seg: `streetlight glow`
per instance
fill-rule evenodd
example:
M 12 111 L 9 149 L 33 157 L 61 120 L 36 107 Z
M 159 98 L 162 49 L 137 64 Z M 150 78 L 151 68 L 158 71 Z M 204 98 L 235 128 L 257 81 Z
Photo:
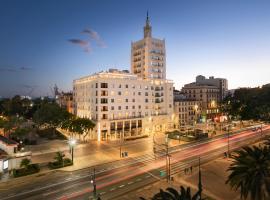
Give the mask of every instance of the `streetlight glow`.
M 69 142 L 70 145 L 72 146 L 76 145 L 76 140 L 74 139 L 70 139 Z

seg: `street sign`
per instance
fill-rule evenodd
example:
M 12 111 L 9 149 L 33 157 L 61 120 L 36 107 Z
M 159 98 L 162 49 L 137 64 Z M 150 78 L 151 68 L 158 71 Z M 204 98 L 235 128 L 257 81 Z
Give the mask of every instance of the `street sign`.
M 165 171 L 160 171 L 160 176 L 163 177 L 167 174 L 166 173 Z

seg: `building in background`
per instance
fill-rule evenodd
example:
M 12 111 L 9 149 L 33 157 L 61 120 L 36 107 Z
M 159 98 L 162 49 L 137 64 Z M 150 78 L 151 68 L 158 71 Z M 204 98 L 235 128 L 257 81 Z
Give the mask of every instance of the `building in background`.
M 187 96 L 182 92 L 178 90 L 174 90 L 174 110 L 175 116 L 177 119 L 179 127 L 189 125 L 194 125 L 200 121 L 201 117 L 201 102 L 195 99 L 196 98 L 191 98 Z
M 71 92 L 63 92 L 59 93 L 55 96 L 56 102 L 60 107 L 66 109 L 69 113 L 73 113 L 74 112 L 73 109 L 73 93 Z
M 182 89 L 182 91 L 187 98 L 190 99 L 195 100 L 200 102 L 200 106 L 202 111 L 202 117 L 205 119 L 203 120 L 207 119 L 214 118 L 217 114 L 219 111 L 218 106 L 220 97 L 219 96 L 219 90 L 216 86 L 204 85 L 200 85 L 192 83 L 190 84 L 186 84 Z
M 132 43 L 131 56 L 131 73 L 126 70 L 121 71 L 116 69 L 111 69 L 107 71 L 93 74 L 73 81 L 74 109 L 76 115 L 82 117 L 88 117 L 96 122 L 96 130 L 89 135 L 90 139 L 104 140 L 113 139 L 123 139 L 131 137 L 140 137 L 158 132 L 163 132 L 172 130 L 175 126 L 175 117 L 173 107 L 173 82 L 166 79 L 165 44 L 164 40 L 160 40 L 152 38 L 151 28 L 148 15 L 147 14 L 146 24 L 144 28 L 144 39 L 137 42 Z
M 147 79 L 166 79 L 166 59 L 165 42 L 164 38 L 163 40 L 157 39 L 152 37 L 152 27 L 151 27 L 149 18 L 147 13 L 147 15 L 146 24 L 144 28 L 144 38 L 141 40 L 134 42 L 132 42 L 131 47 L 131 69 L 132 73 L 137 75 L 142 78 Z
M 228 89 L 228 83 L 227 79 L 223 78 L 214 78 L 214 76 L 210 76 L 208 79 L 201 75 L 199 75 L 196 77 L 196 81 L 195 83 L 199 85 L 205 85 L 216 86 L 219 90 L 219 101 L 221 102 L 225 97 L 227 93 Z

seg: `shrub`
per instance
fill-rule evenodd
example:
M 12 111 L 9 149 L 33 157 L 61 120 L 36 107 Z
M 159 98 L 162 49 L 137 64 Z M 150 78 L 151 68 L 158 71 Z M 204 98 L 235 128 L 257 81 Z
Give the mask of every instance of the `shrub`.
M 71 166 L 73 164 L 71 160 L 72 159 L 66 158 L 64 158 L 62 163 L 61 161 L 61 163 L 57 161 L 51 162 L 49 162 L 48 167 L 51 169 L 56 169 L 68 166 Z
M 40 168 L 38 164 L 29 164 L 27 168 L 13 169 L 13 176 L 15 177 L 19 177 L 28 175 L 36 173 L 40 171 Z

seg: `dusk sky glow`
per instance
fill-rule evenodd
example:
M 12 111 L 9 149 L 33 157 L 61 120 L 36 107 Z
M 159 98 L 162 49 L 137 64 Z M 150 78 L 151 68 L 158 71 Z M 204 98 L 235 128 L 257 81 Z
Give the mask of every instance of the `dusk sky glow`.
M 256 87 L 270 82 L 270 1 L 234 0 L 219 1 L 211 0 L 198 1 L 193 0 L 173 1 L 166 1 L 118 0 L 114 1 L 96 0 L 45 0 L 41 1 L 31 0 L 0 0 L 0 96 L 27 95 L 32 91 L 31 95 L 36 96 L 52 95 L 50 89 L 56 83 L 61 90 L 68 91 L 72 89 L 72 81 L 77 78 L 111 68 L 130 69 L 130 54 L 131 42 L 143 38 L 143 27 L 145 23 L 146 11 L 149 10 L 150 20 L 154 37 L 166 40 L 167 66 L 167 78 L 174 80 L 176 89 L 180 89 L 183 85 L 194 81 L 196 75 L 201 75 L 227 78 L 229 82 L 229 89 L 240 87 Z

